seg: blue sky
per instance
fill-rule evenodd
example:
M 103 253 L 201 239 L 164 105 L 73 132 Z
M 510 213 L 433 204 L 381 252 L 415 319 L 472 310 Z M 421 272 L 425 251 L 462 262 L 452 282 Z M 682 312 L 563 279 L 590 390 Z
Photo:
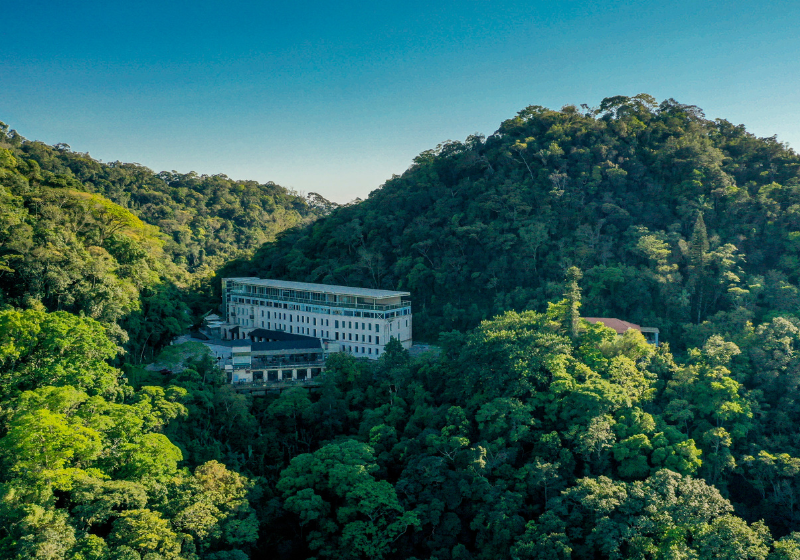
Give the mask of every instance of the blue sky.
M 341 203 L 367 194 L 393 175 L 402 173 L 417 154 L 448 139 L 459 140 L 475 132 L 488 134 L 526 105 L 598 104 L 606 96 L 645 93 L 700 106 L 710 118 L 726 118 L 760 136 L 772 136 L 800 148 L 800 2 L 794 1 L 601 1 L 317 2 L 172 1 L 104 2 L 84 0 L 77 2 L 27 0 L 4 5 L 0 46 L 0 119 L 27 137 L 53 144 L 61 141 L 104 161 L 135 161 L 153 169 L 221 173 L 237 179 L 271 180 L 305 193 L 314 191 Z

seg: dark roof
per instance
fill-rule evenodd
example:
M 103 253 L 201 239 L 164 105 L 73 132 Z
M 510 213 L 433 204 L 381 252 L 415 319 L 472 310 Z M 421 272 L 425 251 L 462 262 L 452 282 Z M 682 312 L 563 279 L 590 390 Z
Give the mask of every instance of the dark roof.
M 322 350 L 322 344 L 320 340 L 307 337 L 309 340 L 296 340 L 269 342 L 253 342 L 251 348 L 251 352 L 287 350 Z
M 641 328 L 639 325 L 615 318 L 589 317 L 583 317 L 581 318 L 592 324 L 601 323 L 607 327 L 612 328 L 618 334 L 624 334 L 627 330 L 632 329 L 637 330 L 641 332 Z
M 259 351 L 298 350 L 304 351 L 307 350 L 320 350 L 324 347 L 319 339 L 308 337 L 303 337 L 303 340 L 292 340 L 265 342 L 254 342 L 249 339 L 215 341 L 214 344 L 218 346 L 233 347 L 242 347 L 249 348 L 250 352 Z
M 258 328 L 250 332 L 248 336 L 252 339 L 259 338 L 263 338 L 274 341 L 305 340 L 310 340 L 314 341 L 318 340 L 317 338 L 283 331 L 262 329 Z

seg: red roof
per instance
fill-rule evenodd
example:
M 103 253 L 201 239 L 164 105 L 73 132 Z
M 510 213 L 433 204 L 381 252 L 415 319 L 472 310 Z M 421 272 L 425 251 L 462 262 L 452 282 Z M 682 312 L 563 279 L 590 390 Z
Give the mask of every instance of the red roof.
M 581 318 L 592 324 L 601 323 L 610 328 L 614 329 L 617 334 L 624 334 L 628 329 L 633 329 L 641 332 L 641 328 L 639 325 L 635 324 L 615 318 L 587 317 L 583 317 Z

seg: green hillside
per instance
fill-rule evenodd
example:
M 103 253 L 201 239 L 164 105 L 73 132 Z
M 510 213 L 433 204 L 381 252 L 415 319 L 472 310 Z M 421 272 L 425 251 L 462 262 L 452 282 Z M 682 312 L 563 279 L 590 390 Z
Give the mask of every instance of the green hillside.
M 0 142 L 28 167 L 27 176 L 44 185 L 54 187 L 68 187 L 97 193 L 128 209 L 149 224 L 157 226 L 167 235 L 164 249 L 177 264 L 191 272 L 214 270 L 232 258 L 248 252 L 273 239 L 279 231 L 310 221 L 336 205 L 313 193 L 305 198 L 274 183 L 260 184 L 254 181 L 235 181 L 223 175 L 206 176 L 192 172 L 183 174 L 174 171 L 157 173 L 139 164 L 117 162 L 101 163 L 85 153 L 74 152 L 65 144 L 48 145 L 26 139 L 0 124 Z
M 202 287 L 215 268 L 236 255 L 245 255 L 286 228 L 315 219 L 332 206 L 320 196 L 305 199 L 277 185 L 233 180 L 220 176 L 168 173 L 156 174 L 141 165 L 117 163 L 103 164 L 60 143 L 54 147 L 25 139 L 0 122 L 0 303 L 24 308 L 40 306 L 51 311 L 61 310 L 94 318 L 106 326 L 114 339 L 126 349 L 125 359 L 134 363 L 145 361 L 193 322 L 188 309 L 197 301 L 196 311 L 205 312 L 214 304 L 202 294 Z
M 281 187 L 191 175 L 155 174 L 138 165 L 101 163 L 67 148 L 26 141 L 5 127 L 0 138 L 0 558 L 63 560 L 427 559 L 448 560 L 718 559 L 791 560 L 800 558 L 800 343 L 798 155 L 772 138 L 760 139 L 725 121 L 708 121 L 698 108 L 642 96 L 606 99 L 600 108 L 526 109 L 488 138 L 446 143 L 420 155 L 406 173 L 387 182 L 364 202 L 337 208 L 319 196 L 304 201 Z M 206 290 L 225 256 L 240 256 L 218 272 L 411 290 L 417 334 L 438 342 L 440 351 L 413 358 L 393 339 L 375 362 L 334 353 L 314 390 L 296 386 L 258 398 L 236 392 L 205 347 L 195 342 L 158 351 L 190 324 L 191 308 L 211 305 Z M 579 321 L 579 316 L 613 316 L 661 328 L 663 344 L 656 348 L 634 329 L 619 337 L 612 329 Z M 168 376 L 139 366 L 153 361 L 173 371 Z
M 408 290 L 413 293 L 416 337 L 434 341 L 442 330 L 473 328 L 479 321 L 506 310 L 544 309 L 545 303 L 557 296 L 567 267 L 576 266 L 583 271 L 584 315 L 611 316 L 658 328 L 674 344 L 701 344 L 704 332 L 727 332 L 778 314 L 795 316 L 800 300 L 797 287 L 800 244 L 800 156 L 774 138 L 759 138 L 724 120 L 709 121 L 698 107 L 640 96 L 606 98 L 597 109 L 567 106 L 558 111 L 532 105 L 505 122 L 488 139 L 475 134 L 462 142 L 449 141 L 419 155 L 405 173 L 388 181 L 360 204 L 339 208 L 326 218 L 284 234 L 277 242 L 265 245 L 252 260 L 227 267 L 223 273 L 250 274 L 297 280 Z M 713 327 L 697 326 L 711 320 Z

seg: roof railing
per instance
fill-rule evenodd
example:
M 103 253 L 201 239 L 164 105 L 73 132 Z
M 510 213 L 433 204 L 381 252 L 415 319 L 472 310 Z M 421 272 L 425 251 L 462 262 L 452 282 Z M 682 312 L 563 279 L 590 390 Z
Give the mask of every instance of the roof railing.
M 241 296 L 254 298 L 293 303 L 299 303 L 309 305 L 314 305 L 324 307 L 336 307 L 364 310 L 387 311 L 411 306 L 411 300 L 403 300 L 397 304 L 367 304 L 320 301 L 309 299 L 270 296 L 233 289 L 230 293 Z

